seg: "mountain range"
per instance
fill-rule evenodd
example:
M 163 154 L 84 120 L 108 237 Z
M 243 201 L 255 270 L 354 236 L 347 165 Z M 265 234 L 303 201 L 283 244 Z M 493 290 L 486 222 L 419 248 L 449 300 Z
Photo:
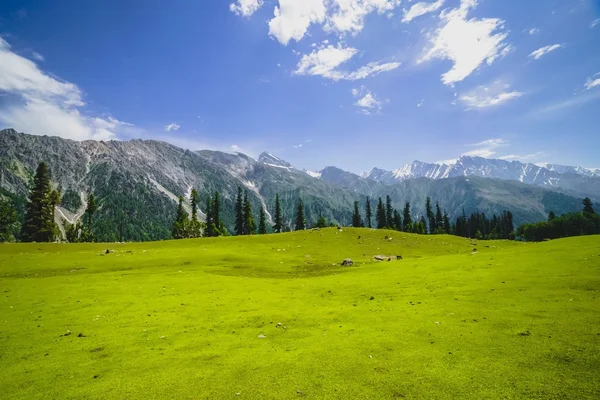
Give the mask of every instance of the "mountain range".
M 113 241 L 118 239 L 118 226 L 123 219 L 126 240 L 153 240 L 169 238 L 179 196 L 188 196 L 194 187 L 201 196 L 200 217 L 204 216 L 206 199 L 217 190 L 222 196 L 223 218 L 228 229 L 233 230 L 235 197 L 238 185 L 247 191 L 255 213 L 263 206 L 270 221 L 276 193 L 280 195 L 285 225 L 291 229 L 298 198 L 303 199 L 307 221 L 312 225 L 321 214 L 331 222 L 346 225 L 350 223 L 354 201 L 360 201 L 362 210 L 367 197 L 372 200 L 389 195 L 395 208 L 402 208 L 407 201 L 411 203 L 414 219 L 424 213 L 425 198 L 429 196 L 455 219 L 459 214 L 478 211 L 490 214 L 511 210 L 516 224 L 546 219 L 549 210 L 559 214 L 580 209 L 582 197 L 600 198 L 600 178 L 597 171 L 574 167 L 544 166 L 464 156 L 453 164 L 430 164 L 417 162 L 394 171 L 374 170 L 361 176 L 332 166 L 316 172 L 298 170 L 289 163 L 268 152 L 263 153 L 256 160 L 242 153 L 227 153 L 209 150 L 193 151 L 183 149 L 164 142 L 147 140 L 117 141 L 75 141 L 54 137 L 30 135 L 10 129 L 0 130 L 0 196 L 12 196 L 18 205 L 24 203 L 36 166 L 43 160 L 49 165 L 53 174 L 53 183 L 64 197 L 56 215 L 60 225 L 77 221 L 83 215 L 88 195 L 92 192 L 100 205 L 96 220 L 96 234 L 100 240 Z

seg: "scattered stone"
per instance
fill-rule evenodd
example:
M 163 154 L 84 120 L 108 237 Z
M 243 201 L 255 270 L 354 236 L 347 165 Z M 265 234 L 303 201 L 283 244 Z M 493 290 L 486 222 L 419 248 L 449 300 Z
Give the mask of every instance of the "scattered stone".
M 474 247 L 473 252 L 477 252 L 477 249 L 475 248 Z
M 258 337 L 260 339 L 266 338 L 266 336 L 262 334 L 259 334 Z
M 79 333 L 78 336 L 78 338 L 81 338 L 88 337 L 82 333 Z
M 160 339 L 166 339 L 166 337 L 165 336 L 161 336 Z
M 105 254 L 109 254 L 113 252 L 114 251 L 112 251 L 108 249 L 107 249 L 105 253 Z
M 100 376 L 98 375 L 94 375 L 94 377 L 92 378 L 96 379 Z
M 520 331 L 519 336 L 526 337 L 530 336 L 531 334 L 532 333 L 528 330 L 522 332 L 521 333 Z
M 376 297 L 372 296 L 371 295 L 370 300 L 374 300 L 375 298 Z
M 68 331 L 64 334 L 60 336 L 62 337 L 70 336 L 72 334 L 70 330 L 66 330 Z
M 385 257 L 381 255 L 377 255 L 373 257 L 375 258 L 373 259 L 380 261 L 384 261 Z
M 400 255 L 397 255 L 396 258 L 397 260 L 401 260 L 404 258 Z
M 352 266 L 354 264 L 352 260 L 349 258 L 348 258 L 344 260 L 341 265 L 344 266 Z

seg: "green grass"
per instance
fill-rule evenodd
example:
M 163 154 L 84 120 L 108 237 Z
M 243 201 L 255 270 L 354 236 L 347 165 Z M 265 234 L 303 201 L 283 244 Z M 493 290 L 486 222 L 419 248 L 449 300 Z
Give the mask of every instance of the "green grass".
M 508 242 L 476 242 L 448 236 L 420 236 L 362 229 L 327 230 L 255 237 L 207 239 L 127 244 L 0 244 L 0 398 L 5 399 L 296 399 L 600 399 L 600 237 L 582 237 L 535 244 Z M 404 260 L 373 262 L 375 254 L 402 255 Z M 357 263 L 352 268 L 338 265 L 348 256 Z

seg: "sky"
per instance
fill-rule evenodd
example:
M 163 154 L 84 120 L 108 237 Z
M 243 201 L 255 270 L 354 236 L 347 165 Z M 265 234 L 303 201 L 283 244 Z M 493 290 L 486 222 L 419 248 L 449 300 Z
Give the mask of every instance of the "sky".
M 110 140 L 155 139 L 193 150 L 208 149 L 245 153 L 256 158 L 264 149 L 299 167 L 317 171 L 331 164 L 356 173 L 376 167 L 392 170 L 415 160 L 438 162 L 465 155 L 600 168 L 600 1 L 596 0 L 337 0 L 219 0 L 204 1 L 112 0 L 93 2 L 57 0 L 1 1 L 0 6 L 0 127 L 38 135 L 54 135 L 76 140 Z

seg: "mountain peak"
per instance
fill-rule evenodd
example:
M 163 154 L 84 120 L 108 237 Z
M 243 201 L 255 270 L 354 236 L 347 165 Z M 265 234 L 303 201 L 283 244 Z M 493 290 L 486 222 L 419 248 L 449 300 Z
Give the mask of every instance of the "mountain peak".
M 286 161 L 279 158 L 271 153 L 265 151 L 265 152 L 261 153 L 258 159 L 258 162 L 267 165 L 276 167 L 289 169 L 294 168 L 291 164 Z

